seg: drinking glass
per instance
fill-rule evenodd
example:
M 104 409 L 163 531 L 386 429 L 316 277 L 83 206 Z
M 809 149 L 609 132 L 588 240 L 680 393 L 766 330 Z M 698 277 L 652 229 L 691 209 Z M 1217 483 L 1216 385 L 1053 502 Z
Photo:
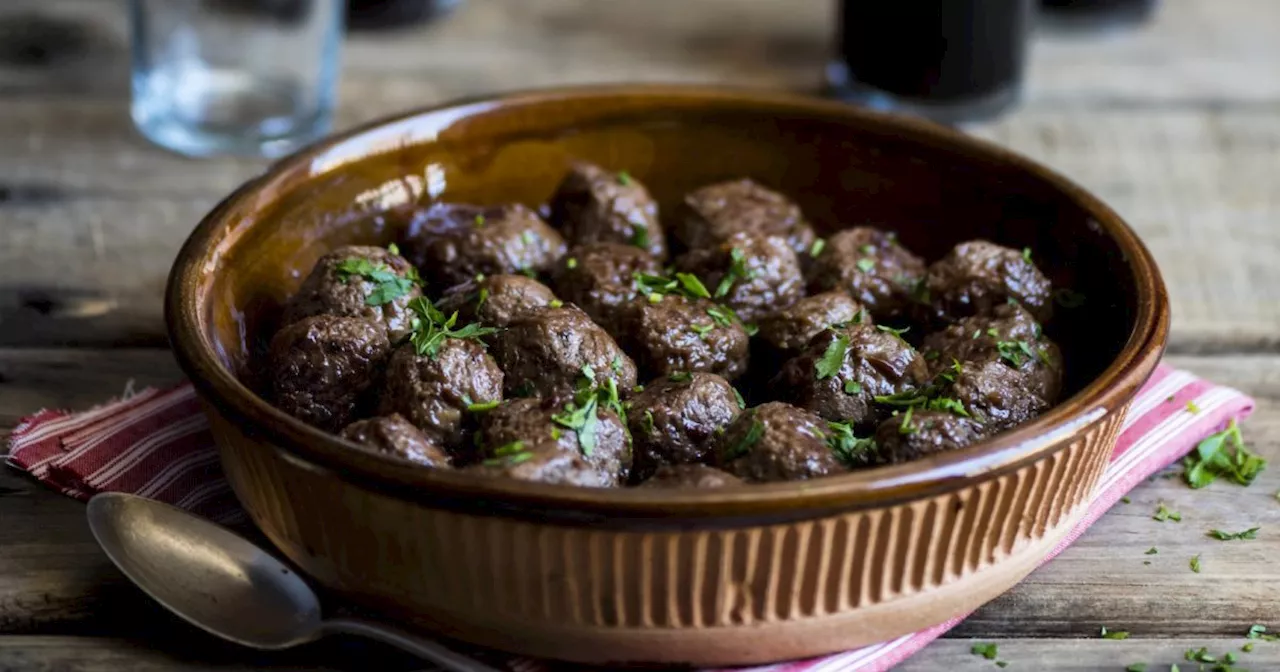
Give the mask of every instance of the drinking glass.
M 343 0 L 131 0 L 132 66 L 132 119 L 143 135 L 163 147 L 191 156 L 228 154 L 276 157 L 329 132 L 336 89 L 343 24 Z
M 832 95 L 867 107 L 920 115 L 946 124 L 989 118 L 1005 110 L 1020 100 L 1026 55 L 1034 9 L 1033 0 L 844 0 L 840 1 L 838 55 L 827 68 L 827 83 Z

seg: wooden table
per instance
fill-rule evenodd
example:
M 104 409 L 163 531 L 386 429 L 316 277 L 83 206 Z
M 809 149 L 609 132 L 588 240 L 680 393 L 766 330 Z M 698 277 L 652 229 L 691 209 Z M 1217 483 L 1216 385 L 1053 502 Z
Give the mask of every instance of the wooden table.
M 1141 32 L 1097 38 L 1042 35 L 1034 46 L 1026 102 L 1015 114 L 972 130 L 1044 161 L 1090 187 L 1127 217 L 1159 258 L 1174 301 L 1170 362 L 1248 391 L 1260 402 L 1245 432 L 1261 454 L 1280 459 L 1280 307 L 1280 192 L 1280 3 L 1273 0 L 1166 0 L 1155 24 Z M 128 122 L 127 44 L 122 2 L 55 0 L 0 13 L 0 427 L 43 406 L 82 408 L 134 386 L 173 381 L 179 376 L 167 350 L 161 316 L 161 288 L 178 244 L 216 200 L 265 165 L 257 161 L 181 159 L 142 142 Z M 1280 628 L 1280 469 L 1271 470 L 1249 489 L 1221 483 L 1193 492 L 1177 479 L 1156 479 L 1138 488 L 1065 553 L 903 666 L 902 670 L 991 670 L 993 663 L 968 653 L 973 641 L 994 642 L 1012 670 L 1115 670 L 1140 660 L 1164 671 L 1190 647 L 1237 651 L 1253 622 Z M 473 1 L 440 26 L 351 40 L 346 54 L 338 126 L 464 94 L 549 84 L 639 80 L 719 82 L 810 91 L 817 87 L 833 26 L 828 3 L 777 0 Z M 402 668 L 407 662 L 360 643 L 324 644 L 286 655 L 251 654 L 217 643 L 162 611 L 124 581 L 95 546 L 85 526 L 82 507 L 6 469 L 0 473 L 0 669 L 99 670 L 225 669 L 256 665 L 312 669 Z M 1252 670 L 1280 669 L 1280 643 L 1260 642 L 1239 664 Z M 1205 537 L 1209 528 L 1242 529 L 1262 526 L 1257 541 L 1220 542 Z M 1156 522 L 1150 516 L 1162 501 L 1183 514 L 1182 523 Z M 1103 626 L 1133 633 L 1125 642 L 1099 639 Z M 1199 553 L 1204 570 L 1193 574 L 1187 561 Z

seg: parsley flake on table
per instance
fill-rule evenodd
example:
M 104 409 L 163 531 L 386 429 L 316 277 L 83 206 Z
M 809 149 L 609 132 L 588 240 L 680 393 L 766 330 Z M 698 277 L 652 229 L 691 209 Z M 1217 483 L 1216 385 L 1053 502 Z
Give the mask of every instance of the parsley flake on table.
M 1125 640 L 1129 638 L 1131 634 L 1127 631 L 1121 630 L 1108 630 L 1104 625 L 1101 628 L 1100 636 L 1105 639 L 1114 640 Z
M 849 337 L 840 334 L 830 343 L 822 356 L 814 364 L 818 380 L 823 380 L 836 375 L 843 365 L 850 343 Z
M 1187 411 L 1193 414 L 1199 413 L 1201 409 L 1193 401 L 1189 400 L 1186 403 L 1185 407 Z
M 971 646 L 971 653 L 975 655 L 979 655 L 988 660 L 995 660 L 998 655 L 998 646 L 994 643 L 977 643 Z
M 1153 515 L 1153 519 L 1160 522 L 1171 520 L 1175 522 L 1181 522 L 1182 518 L 1181 514 L 1171 510 L 1163 503 L 1158 506 L 1157 512 Z
M 1210 530 L 1207 535 L 1215 539 L 1224 541 L 1235 540 L 1252 540 L 1257 538 L 1257 533 L 1261 527 L 1254 527 L 1243 531 L 1232 533 L 1217 529 Z
M 1245 445 L 1239 427 L 1233 419 L 1225 430 L 1207 437 L 1198 444 L 1195 450 L 1183 460 L 1184 470 L 1184 477 L 1188 485 L 1194 489 L 1205 487 L 1219 477 L 1229 478 L 1242 485 L 1249 485 L 1265 467 L 1267 463 L 1265 459 L 1249 451 Z
M 1130 504 L 1132 500 L 1129 496 L 1125 496 L 1121 498 L 1121 502 L 1125 504 Z
M 1148 555 L 1153 555 L 1158 554 L 1158 551 L 1156 547 L 1151 547 L 1143 554 Z
M 1189 564 L 1191 570 L 1196 573 L 1200 573 L 1201 569 L 1201 563 L 1199 553 L 1190 559 Z
M 1149 666 L 1145 663 L 1135 663 L 1128 665 L 1125 669 L 1126 672 L 1146 672 Z

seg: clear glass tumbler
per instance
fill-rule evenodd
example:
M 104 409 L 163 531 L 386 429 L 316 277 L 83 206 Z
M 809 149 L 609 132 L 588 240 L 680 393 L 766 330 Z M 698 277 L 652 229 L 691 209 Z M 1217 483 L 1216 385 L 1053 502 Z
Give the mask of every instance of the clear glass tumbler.
M 227 154 L 278 157 L 327 133 L 331 125 L 339 67 L 344 7 L 344 0 L 131 0 L 132 60 L 132 119 L 145 137 L 162 146 L 191 157 Z

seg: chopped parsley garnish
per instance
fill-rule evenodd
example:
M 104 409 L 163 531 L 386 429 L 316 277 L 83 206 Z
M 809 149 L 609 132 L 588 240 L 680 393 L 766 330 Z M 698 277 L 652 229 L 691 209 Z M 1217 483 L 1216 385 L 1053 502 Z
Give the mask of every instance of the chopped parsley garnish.
M 564 303 L 558 299 L 553 299 L 548 303 L 549 307 L 554 309 L 563 307 Z
M 1132 501 L 1130 497 L 1126 496 L 1125 496 L 1121 498 L 1121 502 L 1125 504 L 1128 504 Z
M 676 273 L 676 277 L 685 293 L 692 297 L 711 299 L 711 295 L 701 281 L 694 275 L 687 273 Z
M 397 244 L 393 242 L 389 244 L 386 248 L 389 253 L 393 255 L 400 256 L 400 251 Z
M 582 376 L 573 400 L 566 404 L 563 412 L 552 416 L 552 422 L 575 432 L 580 452 L 585 456 L 590 456 L 596 445 L 596 434 L 599 422 L 598 412 L 601 406 L 614 411 L 621 417 L 625 414 L 618 392 L 616 380 L 612 378 L 605 379 L 603 384 L 598 385 L 594 369 L 589 365 L 584 365 L 581 370 Z
M 867 318 L 865 309 L 860 308 L 854 317 L 853 324 L 862 324 L 867 322 Z
M 418 355 L 435 359 L 446 339 L 450 338 L 460 340 L 472 339 L 477 340 L 484 336 L 497 333 L 497 329 L 481 326 L 475 323 L 468 324 L 458 329 L 454 329 L 459 315 L 455 310 L 447 319 L 442 312 L 423 297 L 418 297 L 409 302 L 408 309 L 416 315 L 413 321 L 413 329 L 410 339 Z
M 645 434 L 653 434 L 655 428 L 653 415 L 650 410 L 646 410 L 644 413 L 641 424 L 642 430 Z
M 481 288 L 478 293 L 477 298 L 476 308 L 477 310 L 484 305 L 484 304 L 488 299 L 490 295 L 490 292 L 488 288 Z
M 898 329 L 885 325 L 876 325 L 876 329 L 882 332 L 889 333 L 893 335 L 901 340 L 903 334 L 907 333 L 910 329 L 910 326 Z
M 928 400 L 927 394 L 919 390 L 909 390 L 889 395 L 877 395 L 872 398 L 875 402 L 901 408 L 904 407 L 912 407 L 926 404 Z
M 629 240 L 630 245 L 643 249 L 647 249 L 650 244 L 649 230 L 646 226 L 633 224 L 633 232 Z
M 637 272 L 633 273 L 633 279 L 638 290 L 649 295 L 657 294 L 661 295 L 675 291 L 680 284 L 675 280 L 663 276 Z
M 731 326 L 736 319 L 736 315 L 731 310 L 721 306 L 717 305 L 711 307 L 706 310 L 707 315 L 711 317 L 719 326 L 726 327 Z
M 1240 532 L 1227 532 L 1217 529 L 1213 529 L 1209 531 L 1208 536 L 1218 540 L 1228 541 L 1231 540 L 1253 540 L 1257 538 L 1257 533 L 1261 527 L 1254 527 Z
M 1181 514 L 1171 510 L 1163 503 L 1158 506 L 1157 512 L 1153 515 L 1153 519 L 1160 522 L 1164 522 L 1167 520 L 1171 520 L 1175 522 L 1181 522 L 1182 518 Z
M 1130 634 L 1128 631 L 1109 631 L 1104 625 L 1101 628 L 1100 636 L 1105 639 L 1116 640 L 1125 640 L 1129 638 Z
M 474 219 L 474 223 L 476 227 L 482 227 L 486 224 L 486 220 L 483 214 L 477 214 Z
M 749 280 L 754 278 L 754 272 L 747 267 L 745 254 L 741 248 L 731 248 L 730 254 L 731 262 L 729 267 L 717 286 L 715 293 L 715 298 L 721 298 L 727 295 L 737 280 Z
M 876 251 L 875 246 L 870 244 L 865 244 L 859 247 L 859 251 L 863 254 L 868 255 L 873 255 Z
M 526 277 L 536 279 L 538 274 L 533 269 L 527 268 L 518 269 L 518 273 Z
M 1199 553 L 1190 559 L 1189 565 L 1191 570 L 1196 573 L 1200 573 L 1201 569 L 1201 563 Z
M 571 270 L 577 268 L 578 264 L 578 260 L 574 257 L 569 257 L 566 261 L 566 268 L 571 269 Z
M 1022 250 L 1022 257 L 1026 262 L 1031 263 L 1032 261 L 1032 251 L 1030 247 L 1024 247 Z
M 753 417 L 751 426 L 741 440 L 729 449 L 726 458 L 730 460 L 749 454 L 752 447 L 760 440 L 763 435 L 764 429 L 763 424 L 757 419 Z
M 810 256 L 814 258 L 818 257 L 822 252 L 827 242 L 821 238 L 817 238 L 813 243 L 809 251 Z
M 745 401 L 743 397 L 736 387 L 731 387 L 735 397 L 736 402 L 740 410 L 741 409 L 745 409 L 746 405 Z
M 353 257 L 342 260 L 336 267 L 338 278 L 349 283 L 353 277 L 358 277 L 374 285 L 366 297 L 365 304 L 372 306 L 379 306 L 387 304 L 409 293 L 417 282 L 416 272 L 411 272 L 404 276 L 399 275 L 388 266 L 382 263 L 375 263 L 361 257 Z
M 526 450 L 522 441 L 516 441 L 499 447 L 493 451 L 494 457 L 483 461 L 483 465 L 492 466 L 513 465 L 518 464 L 532 458 L 533 454 Z
M 905 435 L 915 434 L 919 428 L 911 423 L 912 422 L 914 407 L 909 407 L 903 417 L 899 429 L 899 433 Z
M 705 341 L 709 333 L 715 329 L 715 324 L 703 325 L 691 324 L 690 329 L 698 335 L 700 339 Z
M 681 383 L 690 381 L 692 378 L 692 373 L 685 371 L 676 371 L 678 372 L 673 372 L 668 375 L 668 379 L 672 382 Z
M 536 243 L 536 239 L 532 231 L 526 229 L 526 230 L 522 232 L 521 237 L 522 241 L 527 245 L 532 245 Z
M 836 458 L 844 465 L 851 468 L 869 464 L 876 450 L 877 446 L 873 438 L 860 438 L 855 435 L 850 425 L 845 423 L 827 422 L 828 428 L 832 431 L 825 439 Z
M 1079 307 L 1085 303 L 1085 296 L 1068 288 L 1060 288 L 1053 291 L 1053 299 L 1063 308 L 1071 309 Z
M 1148 555 L 1153 555 L 1158 554 L 1158 551 L 1156 547 L 1151 547 L 1143 554 Z
M 1268 634 L 1266 626 L 1259 624 L 1252 624 L 1246 636 L 1249 640 L 1255 640 L 1259 639 L 1267 641 L 1275 641 L 1280 640 L 1280 635 L 1274 634 Z
M 849 338 L 844 335 L 838 335 L 829 345 L 824 353 L 815 363 L 815 368 L 818 380 L 823 380 L 836 375 L 843 365 L 850 343 Z
M 611 370 L 616 373 L 620 373 L 623 368 L 623 361 L 621 356 L 615 355 L 612 359 L 610 365 Z
M 871 258 L 861 258 L 856 263 L 857 268 L 864 273 L 870 273 L 875 267 L 875 260 Z
M 855 395 L 861 394 L 863 387 L 858 381 L 850 380 L 844 383 L 843 390 L 846 394 Z
M 468 403 L 467 410 L 470 412 L 483 412 L 491 410 L 498 407 L 501 403 L 501 399 L 496 399 L 491 401 L 481 402 L 476 402 Z
M 1233 418 L 1225 431 L 1214 434 L 1201 441 L 1193 452 L 1184 459 L 1184 477 L 1189 486 L 1197 489 L 1208 485 L 1219 477 L 1229 478 L 1242 485 L 1249 485 L 1266 466 L 1266 460 L 1248 450 L 1244 443 L 1239 427 Z
M 1033 350 L 1028 342 L 1023 340 L 1018 340 L 1014 341 L 1001 341 L 997 342 L 997 349 L 1001 359 L 1007 362 L 1015 368 L 1019 368 L 1026 362 L 1037 358 L 1036 352 Z
M 988 660 L 995 660 L 998 656 L 998 648 L 996 643 L 976 643 L 971 648 L 971 653 L 975 655 L 979 655 Z
M 927 350 L 923 355 L 925 359 L 930 361 L 935 360 L 939 358 L 941 354 L 938 350 Z
M 619 171 L 616 178 L 619 185 L 626 186 L 630 186 L 632 182 L 632 179 L 628 172 L 624 170 L 625 171 Z
M 958 399 L 947 397 L 936 397 L 928 401 L 924 407 L 931 410 L 945 411 L 957 415 L 965 417 L 970 417 L 969 413 L 962 403 Z
M 1147 672 L 1148 667 L 1146 663 L 1134 663 L 1129 665 L 1125 668 L 1125 672 Z

